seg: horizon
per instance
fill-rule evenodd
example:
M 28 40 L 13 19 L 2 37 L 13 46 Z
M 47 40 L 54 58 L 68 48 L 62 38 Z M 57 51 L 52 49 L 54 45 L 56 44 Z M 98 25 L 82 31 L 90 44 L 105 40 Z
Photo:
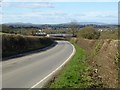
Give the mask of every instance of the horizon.
M 4 24 L 27 24 L 40 25 L 54 25 L 65 24 L 69 24 L 73 22 L 60 23 L 34 23 L 20 22 L 9 22 L 11 23 L 7 22 L 9 23 L 1 23 Z M 95 22 L 75 22 L 75 23 L 83 25 L 87 25 L 91 24 L 95 25 L 118 25 L 118 22 L 117 24 L 115 23 L 111 23 L 109 24 L 109 23 Z
M 38 2 L 40 3 L 32 2 L 12 2 L 4 2 L 2 6 L 2 14 L 3 12 L 2 19 L 2 23 L 24 23 L 41 24 L 55 24 L 68 23 L 72 21 L 83 22 L 91 22 L 111 24 L 118 24 L 118 3 L 116 2 L 51 2 Z

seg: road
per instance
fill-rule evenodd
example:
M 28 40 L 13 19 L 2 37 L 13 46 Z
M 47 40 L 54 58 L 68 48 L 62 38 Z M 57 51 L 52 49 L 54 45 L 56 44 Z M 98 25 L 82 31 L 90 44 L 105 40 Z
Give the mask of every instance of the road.
M 39 52 L 32 54 L 27 55 L 22 57 L 18 57 L 7 61 L 2 62 L 2 88 L 35 88 L 42 87 L 45 82 L 59 69 L 72 57 L 75 51 L 74 47 L 69 42 L 65 41 L 57 41 L 58 43 L 57 45 L 45 51 Z

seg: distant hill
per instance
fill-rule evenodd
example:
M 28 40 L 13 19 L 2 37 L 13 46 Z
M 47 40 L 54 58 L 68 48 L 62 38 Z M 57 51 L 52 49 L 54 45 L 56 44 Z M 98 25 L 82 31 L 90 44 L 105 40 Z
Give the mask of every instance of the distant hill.
M 39 24 L 25 23 L 18 22 L 16 23 L 5 23 L 4 25 L 13 27 L 14 28 L 23 28 L 21 27 L 26 28 L 37 28 L 42 29 L 49 28 L 54 29 L 65 28 L 69 28 L 71 24 L 75 24 L 78 26 L 76 27 L 82 28 L 86 26 L 92 26 L 96 28 L 116 28 L 119 26 L 114 24 L 109 24 L 97 22 L 74 22 L 59 24 Z
M 106 23 L 94 22 L 81 22 L 78 24 L 83 25 L 91 24 L 98 25 L 106 25 Z
M 91 25 L 89 24 L 98 25 L 108 25 L 106 23 L 96 22 L 71 22 L 67 24 L 69 24 L 76 23 L 74 24 L 83 25 Z

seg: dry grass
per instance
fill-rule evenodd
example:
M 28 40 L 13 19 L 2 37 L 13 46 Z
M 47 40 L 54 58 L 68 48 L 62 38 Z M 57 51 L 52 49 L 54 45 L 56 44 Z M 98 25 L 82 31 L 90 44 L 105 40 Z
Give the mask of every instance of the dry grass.
M 81 47 L 84 48 L 87 53 L 88 56 L 87 59 L 88 64 L 94 69 L 92 70 L 97 70 L 97 72 L 96 73 L 92 75 L 95 80 L 96 78 L 96 81 L 99 77 L 101 80 L 101 82 L 103 82 L 105 87 L 110 88 L 114 88 L 118 87 L 118 60 L 117 62 L 116 57 L 118 54 L 118 40 L 108 39 L 92 40 L 85 39 L 79 38 L 80 39 L 76 39 L 76 43 Z

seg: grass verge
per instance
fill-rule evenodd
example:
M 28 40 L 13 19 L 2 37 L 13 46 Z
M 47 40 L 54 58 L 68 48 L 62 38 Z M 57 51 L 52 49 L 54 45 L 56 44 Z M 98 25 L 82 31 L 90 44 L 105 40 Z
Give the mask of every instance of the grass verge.
M 52 80 L 50 82 L 47 86 L 47 88 L 89 88 L 94 86 L 96 84 L 92 81 L 92 77 L 90 76 L 90 72 L 91 72 L 89 67 L 88 66 L 86 62 L 86 55 L 83 49 L 80 48 L 77 44 L 73 43 L 73 45 L 74 45 L 76 49 L 76 53 L 73 57 L 64 68 L 64 70 L 62 70 L 58 76 Z

